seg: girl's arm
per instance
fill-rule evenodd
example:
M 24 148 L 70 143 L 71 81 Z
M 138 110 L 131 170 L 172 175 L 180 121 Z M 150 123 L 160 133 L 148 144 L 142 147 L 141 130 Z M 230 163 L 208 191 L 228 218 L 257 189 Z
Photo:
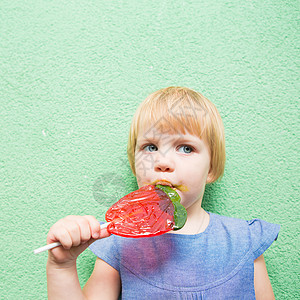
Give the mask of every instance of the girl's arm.
M 257 300 L 275 300 L 275 298 L 269 278 L 263 255 L 260 255 L 254 262 L 254 281 L 255 295 Z
M 102 299 L 107 300 L 118 299 L 120 292 L 121 287 L 121 283 L 120 279 L 119 272 L 101 259 L 97 258 L 93 272 L 83 289 L 83 292 L 86 298 L 90 300 L 97 299 Z
M 66 267 L 61 268 L 61 267 L 51 264 L 48 260 L 47 267 L 47 281 L 48 299 L 50 300 L 61 299 L 65 299 L 84 300 L 85 298 L 81 290 L 77 274 L 76 263 L 74 265 L 70 265 L 68 268 Z

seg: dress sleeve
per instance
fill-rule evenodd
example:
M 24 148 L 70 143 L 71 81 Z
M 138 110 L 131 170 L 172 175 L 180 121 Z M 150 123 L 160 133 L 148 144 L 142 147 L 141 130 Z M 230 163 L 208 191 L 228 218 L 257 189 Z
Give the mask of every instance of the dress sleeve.
M 95 255 L 101 259 L 106 262 L 119 272 L 120 270 L 120 261 L 119 252 L 117 248 L 116 238 L 117 237 L 113 235 L 109 236 L 109 237 L 97 240 L 89 246 L 89 248 Z
M 264 253 L 269 247 L 270 247 L 274 240 L 277 240 L 280 228 L 280 225 L 267 222 L 263 220 L 259 219 L 253 219 L 249 221 L 248 222 L 252 244 L 252 249 L 254 257 L 254 260 Z

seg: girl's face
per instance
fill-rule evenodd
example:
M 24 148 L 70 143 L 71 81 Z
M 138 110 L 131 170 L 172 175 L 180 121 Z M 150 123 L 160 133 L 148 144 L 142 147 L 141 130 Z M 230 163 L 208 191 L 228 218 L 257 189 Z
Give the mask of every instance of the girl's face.
M 205 142 L 195 135 L 187 134 L 171 134 L 159 132 L 155 129 L 149 129 L 140 133 L 137 138 L 137 144 L 135 154 L 135 161 L 137 182 L 139 187 L 151 184 L 159 184 L 168 185 L 175 189 L 181 198 L 181 204 L 187 209 L 193 206 L 193 204 L 201 204 L 210 168 L 210 158 L 209 149 Z

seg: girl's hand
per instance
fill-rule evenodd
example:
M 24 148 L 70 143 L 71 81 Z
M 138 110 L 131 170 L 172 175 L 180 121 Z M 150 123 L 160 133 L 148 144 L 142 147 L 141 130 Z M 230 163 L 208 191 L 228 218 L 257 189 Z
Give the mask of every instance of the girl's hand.
M 56 223 L 51 227 L 47 237 L 47 244 L 55 242 L 59 242 L 63 245 L 48 251 L 48 264 L 55 265 L 63 268 L 74 265 L 78 256 L 91 244 L 97 239 L 107 237 L 110 235 L 105 228 L 101 230 L 99 222 L 92 216 L 67 216 Z

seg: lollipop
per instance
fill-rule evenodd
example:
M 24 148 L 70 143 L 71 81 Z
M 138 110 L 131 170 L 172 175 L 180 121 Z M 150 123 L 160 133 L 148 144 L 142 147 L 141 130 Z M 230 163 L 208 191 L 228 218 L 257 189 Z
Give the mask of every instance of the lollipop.
M 147 185 L 127 195 L 110 207 L 105 216 L 106 221 L 111 223 L 106 227 L 110 233 L 126 237 L 133 237 L 133 238 L 154 236 L 162 234 L 171 230 L 177 230 L 183 227 L 186 221 L 187 215 L 185 208 L 180 203 L 180 198 L 176 191 L 169 186 L 157 185 Z
M 106 228 L 111 234 L 120 235 L 118 236 L 137 238 L 144 237 L 148 237 L 160 235 L 172 230 L 177 230 L 183 227 L 187 218 L 187 213 L 185 209 L 180 203 L 180 198 L 176 191 L 171 188 L 172 187 L 161 185 L 147 185 L 125 196 L 110 207 L 106 213 L 105 218 L 108 223 L 101 225 L 101 229 Z M 55 242 L 34 250 L 35 254 L 57 247 L 61 245 L 59 242 Z

